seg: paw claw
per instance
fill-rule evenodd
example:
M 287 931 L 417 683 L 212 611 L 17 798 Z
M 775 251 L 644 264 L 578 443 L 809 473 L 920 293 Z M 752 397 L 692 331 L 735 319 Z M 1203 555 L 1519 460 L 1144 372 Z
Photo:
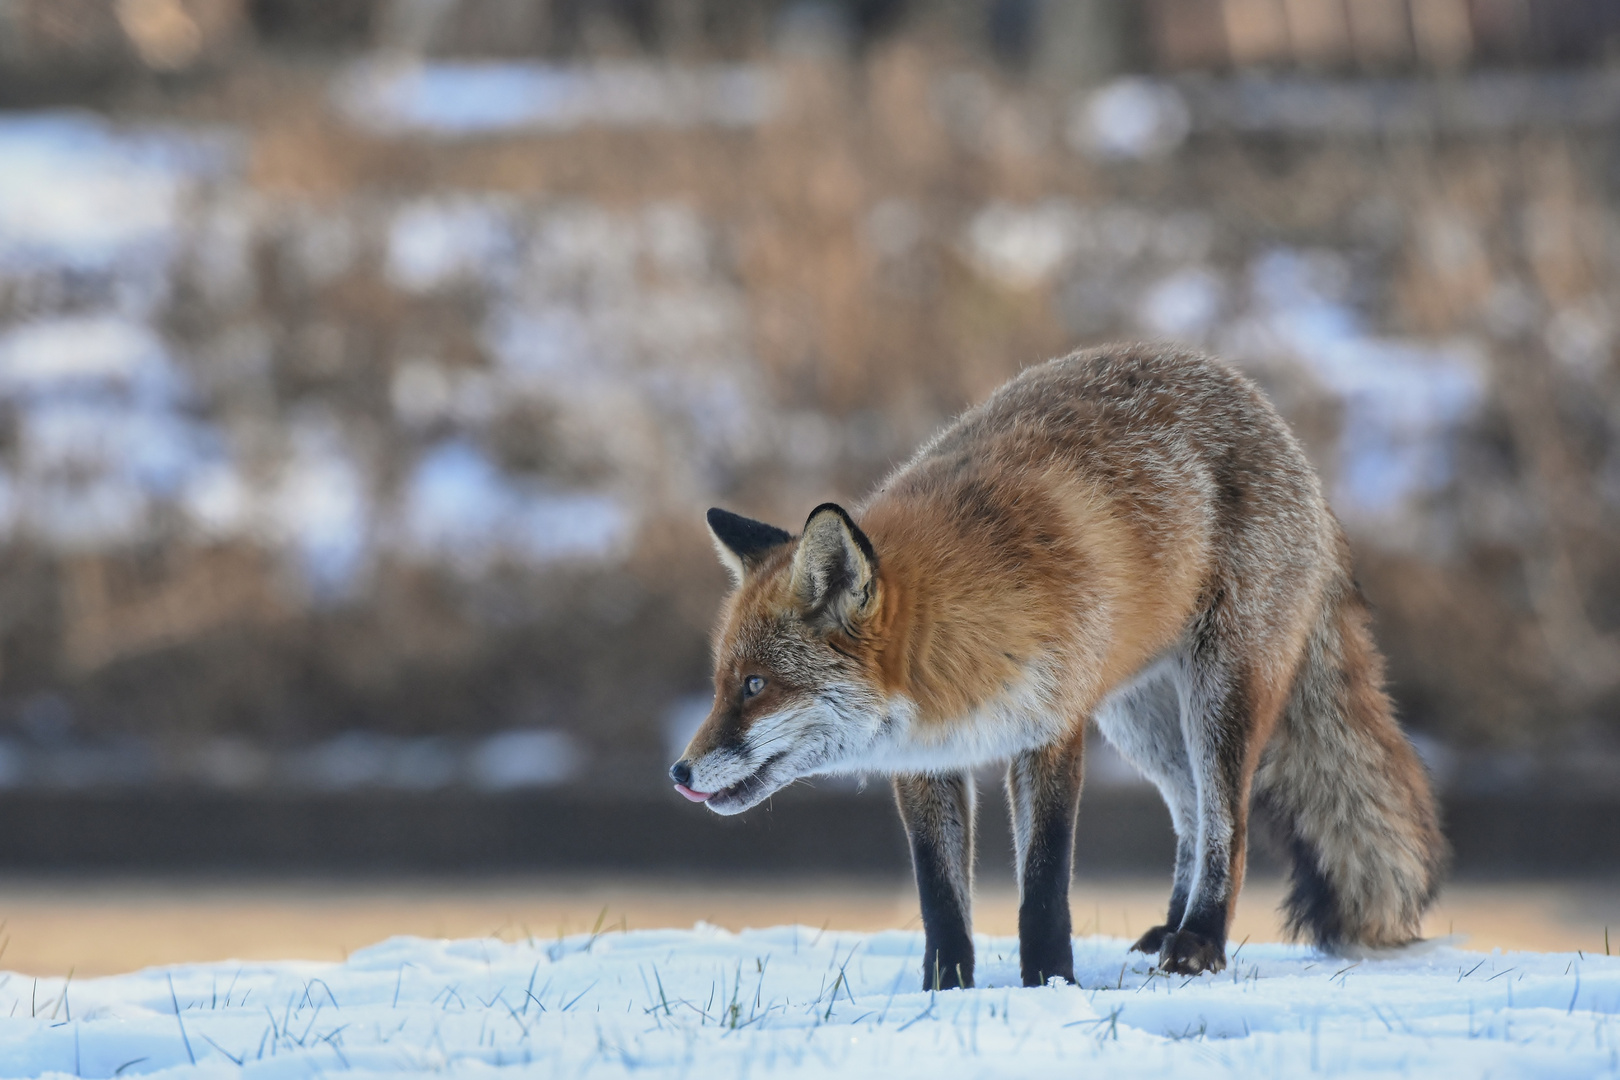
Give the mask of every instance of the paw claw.
M 1166 936 L 1160 950 L 1159 969 L 1169 974 L 1196 975 L 1206 972 L 1215 973 L 1222 971 L 1226 965 L 1224 942 L 1185 930 L 1180 930 Z

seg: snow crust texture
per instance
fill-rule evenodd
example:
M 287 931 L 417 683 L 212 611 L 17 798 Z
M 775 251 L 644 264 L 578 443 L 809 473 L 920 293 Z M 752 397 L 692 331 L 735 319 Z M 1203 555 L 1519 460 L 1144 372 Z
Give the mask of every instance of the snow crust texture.
M 1360 963 L 1323 956 L 1301 946 L 1245 944 L 1221 975 L 1166 979 L 1120 938 L 1080 938 L 1075 945 L 1080 987 L 1018 988 L 1015 940 L 979 937 L 980 990 L 918 993 L 922 936 L 904 931 L 853 935 L 792 926 L 733 934 L 701 924 L 691 931 L 608 932 L 549 940 L 395 938 L 352 954 L 344 964 L 287 961 L 187 965 L 82 981 L 0 975 L 0 1076 L 289 1078 L 444 1073 L 458 1076 L 839 1077 L 1225 1076 L 1595 1077 L 1620 1073 L 1620 958 L 1589 954 L 1479 953 L 1444 946 Z

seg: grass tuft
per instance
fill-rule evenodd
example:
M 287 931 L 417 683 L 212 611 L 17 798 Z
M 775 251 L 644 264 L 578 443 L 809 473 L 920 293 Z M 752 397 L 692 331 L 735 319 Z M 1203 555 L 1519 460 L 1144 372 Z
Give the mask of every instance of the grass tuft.
M 184 1026 L 183 1020 L 174 987 L 172 973 L 166 975 L 177 1024 L 191 1065 L 196 1065 L 195 1056 Z

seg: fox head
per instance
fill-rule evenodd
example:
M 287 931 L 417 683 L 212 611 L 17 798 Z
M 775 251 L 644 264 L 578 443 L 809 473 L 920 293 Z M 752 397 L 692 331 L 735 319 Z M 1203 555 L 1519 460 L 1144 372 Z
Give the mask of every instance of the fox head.
M 714 707 L 669 773 L 683 795 L 723 815 L 741 813 L 801 776 L 846 768 L 881 736 L 887 706 L 875 670 L 875 632 L 884 597 L 877 556 L 868 538 L 844 509 L 829 502 L 812 511 L 800 536 L 716 508 L 706 516 L 717 551 L 736 583 L 725 605 L 715 639 Z

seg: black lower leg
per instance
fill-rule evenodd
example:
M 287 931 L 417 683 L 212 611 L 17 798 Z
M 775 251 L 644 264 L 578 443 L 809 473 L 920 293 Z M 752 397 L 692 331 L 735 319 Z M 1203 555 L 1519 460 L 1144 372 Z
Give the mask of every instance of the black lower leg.
M 1049 820 L 1044 827 L 1037 826 L 1026 861 L 1019 914 L 1020 957 L 1022 981 L 1027 986 L 1043 985 L 1050 978 L 1059 977 L 1071 983 L 1075 981 L 1073 961 L 1069 888 L 1072 869 L 1073 817 L 1066 820 Z
M 966 776 L 936 777 L 896 777 L 895 790 L 910 841 L 925 935 L 923 990 L 973 986 L 974 950 L 971 933 L 971 896 L 973 805 L 971 779 Z
M 1019 756 L 1009 767 L 1008 779 L 1015 823 L 1020 880 L 1019 936 L 1021 976 L 1025 986 L 1039 986 L 1055 976 L 1074 983 L 1069 896 L 1076 817 L 1080 791 L 1081 747 L 1077 740 L 1073 745 L 1053 747 Z
M 934 849 L 914 838 L 912 846 L 925 938 L 923 985 L 924 990 L 973 986 L 974 952 L 969 920 Z

